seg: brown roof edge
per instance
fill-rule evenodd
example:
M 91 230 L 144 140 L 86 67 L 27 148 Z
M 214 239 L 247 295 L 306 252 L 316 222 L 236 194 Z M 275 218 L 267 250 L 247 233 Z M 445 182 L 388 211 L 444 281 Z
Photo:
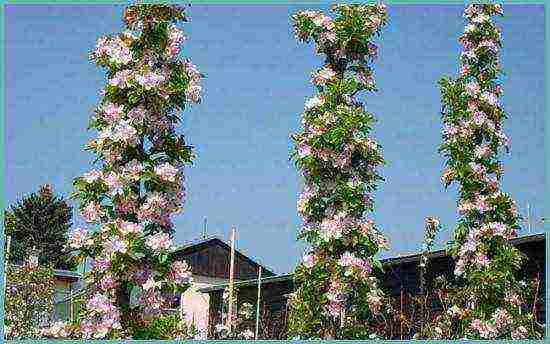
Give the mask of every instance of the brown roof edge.
M 393 257 L 381 259 L 381 264 L 387 264 L 391 265 L 412 262 L 420 259 L 422 253 L 416 253 L 397 257 Z M 545 233 L 536 234 L 519 237 L 514 238 L 510 240 L 510 243 L 515 246 L 524 243 L 541 241 L 545 240 Z M 428 258 L 438 258 L 447 255 L 445 249 L 441 249 L 443 250 L 432 251 L 428 253 Z
M 188 244 L 176 249 L 172 251 L 172 255 L 173 254 L 183 251 L 187 251 L 187 250 L 191 251 L 196 248 L 202 245 L 215 244 L 219 245 L 226 249 L 230 252 L 231 248 L 229 244 L 228 244 L 220 238 L 216 236 L 211 237 L 207 238 L 194 242 Z M 264 265 L 243 254 L 239 250 L 235 249 L 236 256 L 249 262 L 255 265 L 261 266 L 263 271 L 269 273 L 267 274 L 276 275 L 271 269 Z
M 382 259 L 381 262 L 384 265 L 396 265 L 420 260 L 421 254 L 413 254 L 408 256 L 394 257 Z M 514 245 L 523 244 L 523 243 L 543 241 L 545 240 L 545 233 L 542 233 L 515 238 L 509 241 Z M 266 283 L 283 281 L 293 279 L 293 273 L 289 273 L 282 275 L 262 278 L 262 283 Z M 223 290 L 229 283 L 225 283 L 200 289 L 201 292 L 212 292 L 218 290 Z M 446 256 L 446 250 L 431 251 L 428 256 L 430 258 L 437 258 Z M 245 286 L 254 285 L 258 279 L 251 279 L 237 282 L 236 281 L 235 286 Z

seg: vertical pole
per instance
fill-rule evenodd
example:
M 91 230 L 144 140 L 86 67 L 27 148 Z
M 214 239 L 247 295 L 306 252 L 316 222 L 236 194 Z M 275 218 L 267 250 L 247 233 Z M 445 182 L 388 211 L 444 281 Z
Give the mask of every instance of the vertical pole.
M 403 340 L 403 287 L 401 284 L 400 293 L 400 339 Z
M 530 210 L 530 206 L 528 202 L 527 203 L 527 218 L 528 232 L 530 235 L 531 231 L 531 225 Z
M 69 313 L 71 325 L 74 321 L 74 316 L 73 299 L 73 287 L 71 283 L 69 293 L 70 293 L 69 300 Z
M 260 266 L 258 270 L 258 285 L 257 298 L 256 317 L 255 337 L 255 340 L 258 340 L 259 326 L 260 309 L 261 295 L 261 285 L 262 267 Z
M 184 294 L 180 292 L 179 312 L 180 318 L 180 324 L 182 329 L 184 328 L 183 323 L 184 325 L 184 309 L 183 300 Z
M 233 310 L 234 304 L 233 306 L 234 297 L 233 292 L 234 294 L 234 267 L 235 245 L 235 234 L 236 230 L 235 227 L 232 227 L 231 238 L 231 249 L 230 270 L 229 293 L 228 319 L 228 324 L 229 332 L 233 331 L 232 330 L 233 320 Z

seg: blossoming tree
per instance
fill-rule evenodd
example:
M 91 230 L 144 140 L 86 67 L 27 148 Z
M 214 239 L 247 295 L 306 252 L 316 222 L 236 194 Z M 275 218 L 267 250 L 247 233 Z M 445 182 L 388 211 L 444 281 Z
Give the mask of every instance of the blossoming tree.
M 460 217 L 451 251 L 456 260 L 455 275 L 465 282 L 467 295 L 461 307 L 456 338 L 518 338 L 536 337 L 539 330 L 529 313 L 522 312 L 520 295 L 522 287 L 515 278 L 522 263 L 522 255 L 507 241 L 515 236 L 519 226 L 519 218 L 515 204 L 511 197 L 500 190 L 499 182 L 502 174 L 502 166 L 497 156 L 503 146 L 508 149 L 509 142 L 502 129 L 502 121 L 506 116 L 499 101 L 502 91 L 498 78 L 501 72 L 499 53 L 501 45 L 501 31 L 494 23 L 492 17 L 503 13 L 501 5 L 485 4 L 468 5 L 464 15 L 468 22 L 460 40 L 464 48 L 460 58 L 461 68 L 459 77 L 455 80 L 445 78 L 440 81 L 443 105 L 442 116 L 445 127 L 443 133 L 444 142 L 440 149 L 448 160 L 442 178 L 446 187 L 453 182 L 459 183 L 459 209 Z
M 107 70 L 108 83 L 101 93 L 102 99 L 90 122 L 90 128 L 99 130 L 99 137 L 88 142 L 87 149 L 94 152 L 102 163 L 101 170 L 93 170 L 74 180 L 76 198 L 80 199 L 83 219 L 100 230 L 78 229 L 71 237 L 70 246 L 77 251 L 81 261 L 86 257 L 92 258 L 92 267 L 86 278 L 88 288 L 83 309 L 83 318 L 76 334 L 85 338 L 120 338 L 131 337 L 134 329 L 146 327 L 153 317 L 162 314 L 167 295 L 183 291 L 191 282 L 191 275 L 185 262 L 171 261 L 170 253 L 174 231 L 170 215 L 180 211 L 185 194 L 182 167 L 193 159 L 192 147 L 186 144 L 183 136 L 176 133 L 176 126 L 179 120 L 178 112 L 184 109 L 186 103 L 200 103 L 201 75 L 190 61 L 179 59 L 180 45 L 186 36 L 175 24 L 186 19 L 183 9 L 177 6 L 157 5 L 133 5 L 125 9 L 124 20 L 127 30 L 120 34 L 100 38 L 90 59 Z
M 304 221 L 299 237 L 310 245 L 310 250 L 296 269 L 295 275 L 297 290 L 292 301 L 292 312 L 289 331 L 291 335 L 303 338 L 364 338 L 373 332 L 366 325 L 379 310 L 383 296 L 372 270 L 381 266 L 374 255 L 388 244 L 371 219 L 365 217 L 365 212 L 373 210 L 373 201 L 368 194 L 376 189 L 376 183 L 383 179 L 374 169 L 383 162 L 380 145 L 368 135 L 374 120 L 374 115 L 366 111 L 356 97 L 361 91 L 376 91 L 371 65 L 377 54 L 377 47 L 372 41 L 387 21 L 386 7 L 382 5 L 336 5 L 331 8 L 337 14 L 334 19 L 320 12 L 302 11 L 292 16 L 297 38 L 304 42 L 315 41 L 317 52 L 326 56 L 324 67 L 313 73 L 312 82 L 317 90 L 315 97 L 306 100 L 302 123 L 304 131 L 293 136 L 296 148 L 293 156 L 305 180 L 305 187 L 298 200 L 298 210 Z

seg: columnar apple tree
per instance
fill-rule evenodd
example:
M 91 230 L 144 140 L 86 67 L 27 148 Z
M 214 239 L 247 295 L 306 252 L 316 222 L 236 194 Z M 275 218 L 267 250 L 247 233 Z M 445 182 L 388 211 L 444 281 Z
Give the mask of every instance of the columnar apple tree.
M 303 131 L 292 136 L 295 143 L 294 159 L 305 180 L 305 187 L 298 200 L 298 210 L 303 219 L 303 226 L 298 237 L 309 244 L 310 250 L 296 269 L 295 275 L 297 290 L 292 303 L 291 335 L 303 338 L 366 338 L 372 331 L 366 325 L 380 309 L 383 296 L 373 272 L 381 266 L 374 256 L 387 242 L 372 220 L 366 217 L 365 213 L 373 210 L 373 201 L 369 194 L 375 190 L 378 182 L 383 179 L 375 169 L 383 163 L 380 145 L 368 135 L 375 120 L 373 114 L 365 110 L 356 97 L 363 91 L 376 91 L 371 64 L 377 56 L 378 47 L 372 42 L 387 22 L 386 6 L 382 5 L 336 5 L 331 8 L 336 14 L 334 19 L 321 12 L 303 11 L 292 16 L 297 39 L 304 42 L 314 41 L 318 53 L 325 56 L 325 65 L 311 75 L 316 94 L 306 101 L 302 121 Z
M 502 69 L 499 59 L 499 51 L 501 47 L 501 30 L 493 23 L 493 16 L 502 14 L 502 6 L 492 4 L 474 4 L 467 7 L 464 16 L 468 22 L 459 40 L 464 49 L 460 56 L 461 66 L 459 77 L 455 80 L 445 78 L 441 80 L 443 132 L 444 141 L 440 149 L 447 159 L 446 166 L 442 179 L 446 187 L 455 181 L 459 186 L 459 198 L 458 207 L 461 217 L 457 226 L 451 251 L 455 258 L 455 275 L 466 284 L 467 301 L 461 308 L 457 331 L 459 338 L 523 338 L 532 337 L 539 331 L 529 315 L 521 309 L 521 284 L 515 279 L 522 262 L 522 255 L 507 241 L 515 236 L 519 226 L 519 218 L 515 203 L 509 195 L 501 191 L 499 184 L 503 170 L 498 155 L 504 146 L 508 150 L 509 141 L 503 131 L 502 121 L 506 116 L 499 99 L 503 91 L 498 79 Z
M 186 19 L 183 9 L 177 6 L 157 5 L 136 5 L 127 7 L 124 14 L 125 31 L 116 35 L 101 37 L 90 57 L 97 65 L 106 69 L 108 81 L 101 93 L 102 98 L 88 126 L 98 131 L 100 135 L 87 144 L 87 150 L 94 152 L 101 163 L 101 170 L 94 169 L 75 180 L 76 196 L 82 203 L 80 208 L 83 217 L 90 225 L 90 229 L 78 229 L 72 236 L 70 244 L 80 258 L 91 257 L 92 267 L 86 277 L 88 289 L 84 302 L 83 318 L 77 334 L 85 338 L 116 338 L 132 336 L 133 328 L 146 326 L 151 317 L 161 315 L 168 294 L 183 291 L 191 282 L 191 273 L 184 262 L 171 261 L 170 254 L 174 232 L 171 215 L 180 211 L 185 197 L 183 166 L 193 160 L 192 148 L 186 144 L 184 137 L 175 131 L 185 104 L 200 102 L 202 76 L 191 62 L 179 59 L 180 45 L 187 37 L 175 24 Z

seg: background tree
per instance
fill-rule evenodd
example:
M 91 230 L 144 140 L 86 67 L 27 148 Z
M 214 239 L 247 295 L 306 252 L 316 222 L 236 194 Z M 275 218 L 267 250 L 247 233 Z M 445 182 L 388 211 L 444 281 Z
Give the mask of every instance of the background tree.
M 309 11 L 299 12 L 292 17 L 297 39 L 306 42 L 315 41 L 318 53 L 326 56 L 324 68 L 314 72 L 312 80 L 317 92 L 316 96 L 306 101 L 302 122 L 304 131 L 293 136 L 296 148 L 293 156 L 305 179 L 305 187 L 298 201 L 298 211 L 305 221 L 299 237 L 309 244 L 310 250 L 295 271 L 296 292 L 293 298 L 289 332 L 291 337 L 348 339 L 368 338 L 376 332 L 370 325 L 380 310 L 384 297 L 373 271 L 382 267 L 376 256 L 382 247 L 387 247 L 387 242 L 372 220 L 366 217 L 366 212 L 374 209 L 372 198 L 368 195 L 377 188 L 377 181 L 384 180 L 375 169 L 383 163 L 380 145 L 369 134 L 375 119 L 356 98 L 361 91 L 376 91 L 371 65 L 377 55 L 377 47 L 372 41 L 387 21 L 386 6 L 381 5 L 336 5 L 331 8 L 336 14 L 335 20 L 321 12 Z
M 52 265 L 58 269 L 74 270 L 78 265 L 65 248 L 67 243 L 69 230 L 72 225 L 72 209 L 61 196 L 54 195 L 52 187 L 44 184 L 37 193 L 32 193 L 13 205 L 5 213 L 4 222 L 5 234 L 12 237 L 9 259 L 10 263 L 20 263 L 24 261 L 29 249 L 35 247 L 40 251 L 39 261 L 41 265 Z

